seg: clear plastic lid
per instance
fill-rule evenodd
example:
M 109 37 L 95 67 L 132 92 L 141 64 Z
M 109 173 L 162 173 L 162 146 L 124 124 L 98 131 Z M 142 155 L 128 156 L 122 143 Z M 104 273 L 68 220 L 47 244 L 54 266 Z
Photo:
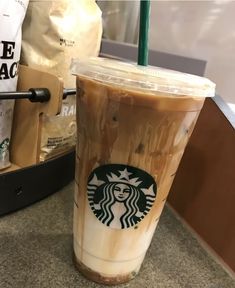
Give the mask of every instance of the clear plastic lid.
M 206 78 L 184 73 L 166 69 L 150 66 L 140 66 L 136 64 L 98 57 L 93 57 L 82 60 L 73 59 L 71 66 L 71 70 L 72 74 L 78 75 L 114 86 L 134 91 L 142 91 L 150 94 L 165 93 L 172 97 L 173 95 L 182 96 L 205 97 L 213 97 L 215 94 L 215 84 Z

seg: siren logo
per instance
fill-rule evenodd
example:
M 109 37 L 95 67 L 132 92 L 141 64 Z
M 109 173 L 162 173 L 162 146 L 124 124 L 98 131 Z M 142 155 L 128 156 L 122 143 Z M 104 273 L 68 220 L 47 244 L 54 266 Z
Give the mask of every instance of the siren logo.
M 0 154 L 3 154 L 7 152 L 9 148 L 9 141 L 10 143 L 9 138 L 7 138 L 3 140 L 0 144 Z
M 115 164 L 110 164 L 108 165 L 100 166 L 93 171 L 89 177 L 87 186 L 88 200 L 91 208 L 96 217 L 104 224 L 112 228 L 119 229 L 125 229 L 136 225 L 148 214 L 156 198 L 157 186 L 152 176 L 141 169 L 125 165 Z

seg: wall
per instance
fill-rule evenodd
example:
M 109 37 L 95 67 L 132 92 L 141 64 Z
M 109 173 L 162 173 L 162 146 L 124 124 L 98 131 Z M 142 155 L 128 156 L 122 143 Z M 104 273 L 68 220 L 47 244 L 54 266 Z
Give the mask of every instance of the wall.
M 161 51 L 166 52 L 203 59 L 208 61 L 206 72 L 206 76 L 217 83 L 217 91 L 224 99 L 227 102 L 235 104 L 235 23 L 234 19 L 235 5 L 234 1 L 222 0 L 224 1 L 152 1 L 151 10 L 150 48 Z

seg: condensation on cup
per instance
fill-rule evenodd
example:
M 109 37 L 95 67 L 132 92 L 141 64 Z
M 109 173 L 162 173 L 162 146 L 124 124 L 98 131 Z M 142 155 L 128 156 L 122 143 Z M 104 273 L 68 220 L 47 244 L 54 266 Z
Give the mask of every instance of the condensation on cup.
M 74 205 L 74 257 L 77 268 L 88 278 L 99 283 L 110 284 L 116 284 L 126 282 L 135 277 L 139 270 L 149 246 L 183 153 L 196 122 L 206 97 L 212 97 L 215 93 L 215 84 L 205 78 L 164 69 L 153 67 L 144 67 L 133 64 L 102 58 L 92 58 L 85 61 L 74 60 L 72 64 L 72 72 L 77 75 L 77 82 L 78 98 L 77 105 L 78 139 L 76 157 L 76 179 Z

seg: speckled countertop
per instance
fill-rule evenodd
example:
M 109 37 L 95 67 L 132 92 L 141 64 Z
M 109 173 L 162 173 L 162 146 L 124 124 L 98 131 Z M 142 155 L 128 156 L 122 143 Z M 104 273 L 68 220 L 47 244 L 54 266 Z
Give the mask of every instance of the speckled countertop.
M 108 287 L 93 283 L 85 279 L 75 268 L 72 261 L 72 229 L 73 183 L 46 199 L 18 212 L 0 218 L 0 288 L 79 288 Z M 235 282 L 201 247 L 197 241 L 172 213 L 169 208 L 165 207 L 150 248 L 148 252 L 139 275 L 133 280 L 127 284 L 119 285 L 120 288 L 128 287 L 133 288 L 177 288 L 181 287 L 206 288 L 235 288 Z

